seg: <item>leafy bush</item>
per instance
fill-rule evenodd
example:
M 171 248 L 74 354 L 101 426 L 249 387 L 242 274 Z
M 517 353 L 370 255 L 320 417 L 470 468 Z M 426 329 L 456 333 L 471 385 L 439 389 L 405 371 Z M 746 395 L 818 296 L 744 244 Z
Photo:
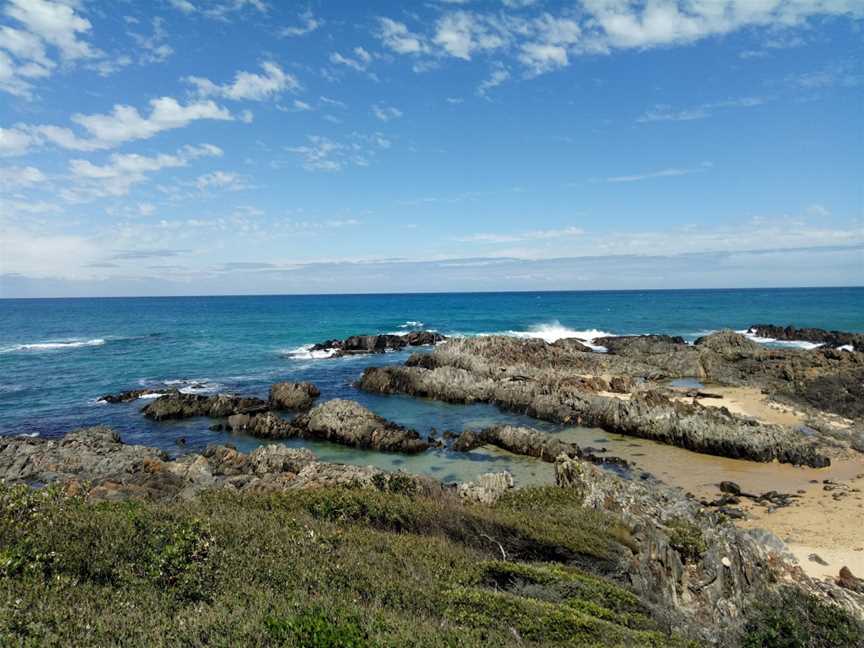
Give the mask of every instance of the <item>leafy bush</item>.
M 744 648 L 834 648 L 838 647 L 861 648 L 864 644 L 864 625 L 838 607 L 821 601 L 798 590 L 784 587 L 778 595 L 755 610 L 745 626 Z

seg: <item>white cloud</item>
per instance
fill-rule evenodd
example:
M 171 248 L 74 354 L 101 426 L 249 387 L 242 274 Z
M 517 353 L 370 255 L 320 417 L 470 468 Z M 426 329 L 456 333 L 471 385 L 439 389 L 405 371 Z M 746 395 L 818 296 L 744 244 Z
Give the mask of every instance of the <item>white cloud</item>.
M 293 91 L 301 88 L 298 80 L 292 75 L 283 71 L 280 66 L 272 62 L 264 62 L 261 66 L 264 71 L 264 75 L 243 71 L 236 72 L 233 83 L 218 85 L 206 78 L 193 76 L 187 77 L 186 81 L 194 85 L 199 96 L 218 96 L 237 101 L 241 100 L 262 101 L 270 98 L 287 90 Z
M 502 84 L 510 78 L 510 72 L 500 63 L 495 66 L 490 75 L 487 79 L 480 83 L 477 89 L 477 93 L 484 97 L 489 90 Z
M 58 64 L 48 55 L 48 48 L 54 48 L 60 60 L 67 66 L 81 60 L 91 60 L 99 57 L 103 54 L 81 38 L 91 30 L 91 23 L 76 13 L 75 3 L 45 0 L 9 0 L 3 11 L 3 15 L 16 22 L 18 26 L 0 25 L 0 90 L 29 100 L 33 93 L 33 80 L 50 76 Z
M 327 137 L 316 135 L 307 136 L 308 144 L 294 147 L 287 147 L 286 150 L 301 157 L 303 168 L 309 171 L 316 171 L 333 172 L 340 171 L 349 166 L 355 166 L 364 167 L 368 166 L 379 151 L 389 149 L 391 145 L 390 141 L 380 133 L 375 133 L 368 135 L 354 133 L 344 142 L 339 142 Z
M 803 27 L 810 18 L 827 15 L 864 16 L 864 5 L 858 0 L 675 0 L 584 0 L 577 10 L 566 5 L 555 14 L 545 11 L 534 16 L 526 15 L 536 3 L 529 0 L 505 0 L 502 11 L 477 12 L 461 10 L 447 11 L 421 33 L 414 32 L 404 23 L 387 18 L 379 18 L 378 37 L 386 47 L 399 54 L 427 55 L 426 59 L 412 64 L 416 72 L 428 69 L 440 58 L 451 57 L 467 61 L 482 53 L 511 58 L 523 64 L 529 76 L 545 73 L 570 65 L 574 56 L 609 52 L 619 48 L 647 48 L 680 45 L 750 27 L 785 28 L 789 29 Z
M 418 54 L 428 51 L 428 46 L 421 37 L 409 31 L 406 25 L 385 17 L 379 19 L 379 27 L 378 36 L 384 45 L 395 52 L 401 54 Z
M 699 167 L 691 168 L 668 168 L 652 172 L 640 174 L 619 176 L 607 177 L 603 181 L 609 183 L 626 183 L 659 178 L 684 176 L 703 172 L 714 166 L 709 162 L 703 162 Z
M 76 14 L 75 7 L 63 2 L 53 2 L 46 0 L 9 0 L 4 13 L 21 23 L 27 31 L 58 49 L 63 59 L 69 61 L 94 57 L 98 54 L 88 43 L 79 39 L 79 35 L 89 32 L 91 28 L 90 22 Z
M 205 17 L 218 20 L 226 20 L 230 14 L 241 12 L 247 8 L 251 8 L 261 13 L 266 13 L 269 8 L 267 4 L 261 0 L 225 0 L 224 2 L 208 3 L 202 7 L 202 3 L 193 3 L 189 0 L 168 0 L 170 5 L 176 9 L 188 15 L 199 14 Z
M 4 128 L 0 127 L 0 156 L 19 155 L 26 153 L 34 143 L 31 135 L 24 131 L 18 128 Z
M 698 106 L 681 109 L 675 109 L 667 104 L 657 104 L 637 118 L 636 122 L 681 121 L 689 121 L 707 118 L 718 109 L 739 108 L 749 108 L 765 104 L 765 99 L 757 97 L 744 97 L 702 104 Z
M 402 111 L 392 106 L 380 105 L 376 104 L 372 106 L 372 112 L 377 119 L 385 122 L 402 117 L 403 115 Z
M 167 33 L 164 27 L 164 19 L 155 16 L 152 21 L 153 33 L 148 36 L 132 32 L 128 33 L 135 42 L 139 51 L 139 61 L 141 64 L 160 63 L 168 59 L 175 51 L 165 42 L 167 38 Z
M 234 191 L 246 188 L 246 186 L 239 174 L 220 170 L 198 176 L 194 182 L 197 189 L 203 191 L 211 188 Z
M 305 35 L 314 31 L 320 27 L 322 23 L 313 15 L 311 11 L 307 11 L 299 16 L 301 22 L 301 26 L 291 26 L 283 28 L 280 33 L 282 36 L 291 37 L 296 37 Z
M 6 190 L 23 187 L 27 187 L 45 182 L 46 178 L 40 170 L 32 166 L 21 167 L 15 166 L 10 167 L 0 167 L 0 187 Z
M 573 226 L 569 226 L 564 228 L 556 229 L 534 230 L 512 233 L 479 233 L 457 238 L 456 241 L 470 243 L 506 243 L 526 241 L 533 241 L 557 239 L 564 237 L 575 237 L 582 236 L 585 232 L 580 228 Z
M 343 65 L 364 73 L 368 68 L 373 58 L 372 55 L 363 48 L 358 46 L 352 50 L 354 56 L 344 56 L 338 52 L 331 53 L 330 58 L 330 62 L 337 65 Z
M 128 194 L 132 186 L 145 181 L 148 174 L 157 172 L 163 169 L 185 167 L 190 161 L 203 157 L 220 157 L 223 151 L 210 143 L 198 146 L 186 146 L 178 150 L 176 154 L 162 154 L 154 156 L 147 156 L 136 154 L 112 154 L 107 165 L 97 165 L 85 159 L 72 159 L 69 164 L 69 169 L 76 186 L 61 193 L 68 202 L 80 202 L 108 196 L 123 196 Z

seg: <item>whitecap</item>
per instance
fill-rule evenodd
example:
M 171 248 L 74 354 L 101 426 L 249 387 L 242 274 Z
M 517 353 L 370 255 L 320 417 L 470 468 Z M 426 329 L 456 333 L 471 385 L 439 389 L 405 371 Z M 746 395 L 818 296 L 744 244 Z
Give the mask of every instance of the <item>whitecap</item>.
M 816 343 L 808 341 L 798 340 L 778 340 L 774 338 L 757 336 L 752 329 L 746 330 L 735 331 L 744 335 L 749 339 L 755 342 L 771 346 L 797 348 L 806 350 L 810 350 L 822 347 L 824 343 Z
M 848 351 L 849 352 L 853 352 L 855 351 L 855 347 L 853 345 L 849 344 L 850 345 L 843 345 L 839 347 L 838 346 L 838 350 Z
M 593 350 L 600 352 L 607 352 L 606 348 L 600 345 L 593 344 L 594 339 L 614 336 L 615 334 L 596 329 L 576 330 L 566 327 L 557 321 L 536 325 L 525 331 L 505 331 L 505 335 L 526 339 L 542 339 L 548 343 L 552 343 L 562 339 L 568 339 L 575 338 Z
M 399 325 L 399 328 L 404 329 L 422 328 L 424 326 L 424 322 L 416 320 L 409 320 Z
M 299 359 L 323 359 L 332 357 L 337 351 L 338 349 L 312 350 L 314 344 L 308 344 L 292 349 L 284 349 L 279 351 L 280 355 L 283 355 Z
M 37 432 L 32 432 L 34 433 L 21 433 L 15 436 L 21 437 L 32 438 L 34 438 L 39 436 L 41 435 Z
M 20 344 L 0 349 L 0 353 L 25 352 L 29 351 L 34 352 L 72 349 L 76 348 L 101 346 L 105 344 L 106 340 L 101 338 L 86 340 L 77 340 L 54 341 Z

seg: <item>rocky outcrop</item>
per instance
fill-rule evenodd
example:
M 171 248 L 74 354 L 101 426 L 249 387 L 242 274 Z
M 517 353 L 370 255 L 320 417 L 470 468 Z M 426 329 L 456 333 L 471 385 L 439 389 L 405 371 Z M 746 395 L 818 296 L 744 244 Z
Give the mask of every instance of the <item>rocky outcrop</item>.
M 309 413 L 296 418 L 293 425 L 300 429 L 305 437 L 329 441 L 358 448 L 390 452 L 419 453 L 429 448 L 428 442 L 422 440 L 417 432 L 386 420 L 356 402 L 338 399 L 329 401 L 312 409 Z
M 492 372 L 474 371 L 459 367 L 440 366 L 430 369 L 414 366 L 391 366 L 367 369 L 357 384 L 368 391 L 387 394 L 399 393 L 460 403 L 486 402 L 548 421 L 602 428 L 611 432 L 646 438 L 708 454 L 761 461 L 773 461 L 818 467 L 829 465 L 830 461 L 810 440 L 791 430 L 738 417 L 725 410 L 674 400 L 657 391 L 634 392 L 627 399 L 585 391 L 559 371 L 529 372 L 520 366 L 518 375 L 508 366 Z M 469 357 L 464 364 L 471 366 Z
M 306 410 L 312 407 L 316 398 L 320 395 L 320 391 L 314 384 L 306 382 L 301 383 L 287 382 L 280 382 L 271 386 L 269 394 L 269 402 L 271 407 L 275 409 L 292 410 Z
M 191 497 L 204 490 L 223 489 L 247 492 L 267 492 L 344 485 L 386 489 L 392 479 L 408 480 L 422 492 L 440 491 L 440 485 L 430 479 L 401 473 L 389 473 L 376 468 L 318 462 L 310 451 L 277 445 L 263 446 L 246 455 L 229 446 L 210 446 L 202 454 L 189 454 L 174 460 L 158 449 L 122 443 L 116 433 L 108 428 L 98 427 L 73 431 L 61 439 L 0 437 L 0 479 L 8 483 L 22 483 L 39 486 L 51 483 L 61 483 L 68 492 L 81 493 L 92 501 L 121 500 L 132 498 L 166 499 Z
M 453 442 L 452 449 L 456 451 L 465 452 L 486 445 L 492 445 L 512 453 L 538 458 L 547 462 L 554 462 L 557 457 L 562 454 L 573 457 L 582 457 L 582 452 L 578 444 L 565 442 L 541 431 L 523 427 L 505 426 L 496 426 L 477 431 L 466 430 Z
M 460 498 L 467 501 L 490 505 L 495 503 L 514 486 L 514 480 L 511 473 L 505 471 L 497 473 L 486 473 L 479 476 L 477 480 L 462 483 L 457 486 L 457 493 Z
M 559 486 L 577 491 L 584 506 L 614 514 L 629 525 L 632 542 L 632 554 L 621 559 L 620 574 L 637 595 L 652 603 L 660 616 L 666 618 L 671 627 L 696 629 L 698 639 L 709 645 L 739 645 L 741 628 L 749 611 L 773 592 L 780 581 L 792 582 L 819 597 L 841 605 L 854 614 L 861 615 L 864 598 L 827 582 L 817 582 L 806 577 L 780 540 L 766 531 L 738 529 L 722 515 L 703 512 L 697 503 L 682 492 L 652 480 L 637 481 L 621 479 L 586 462 L 561 455 L 556 462 L 556 480 Z
M 157 421 L 176 419 L 182 419 L 203 416 L 215 418 L 221 418 L 237 414 L 252 414 L 270 409 L 268 402 L 258 398 L 224 394 L 212 396 L 174 392 L 158 398 L 147 405 L 141 410 L 145 416 Z
M 368 335 L 355 335 L 343 340 L 335 339 L 329 340 L 313 345 L 309 351 L 313 352 L 320 351 L 331 352 L 331 357 L 338 357 L 348 355 L 383 353 L 389 350 L 398 350 L 409 347 L 432 345 L 447 339 L 442 334 L 432 331 L 416 331 L 399 335 L 388 334 Z
M 175 389 L 150 389 L 144 388 L 142 389 L 130 390 L 117 393 L 103 395 L 97 399 L 97 402 L 103 402 L 111 404 L 125 403 L 134 401 L 146 397 L 152 397 L 155 395 L 163 395 L 175 393 L 180 393 Z
M 831 348 L 839 348 L 845 346 L 850 346 L 857 350 L 864 351 L 864 334 L 814 328 L 798 328 L 791 326 L 782 326 L 771 324 L 755 324 L 749 327 L 749 332 L 758 337 L 784 341 L 804 341 L 821 344 Z

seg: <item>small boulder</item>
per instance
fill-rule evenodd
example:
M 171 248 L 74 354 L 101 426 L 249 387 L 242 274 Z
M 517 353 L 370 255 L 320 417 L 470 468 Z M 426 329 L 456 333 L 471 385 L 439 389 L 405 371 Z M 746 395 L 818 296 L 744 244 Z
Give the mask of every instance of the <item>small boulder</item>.
M 312 407 L 315 399 L 320 395 L 320 391 L 314 384 L 306 382 L 301 383 L 287 382 L 280 382 L 271 386 L 269 396 L 269 401 L 271 406 L 276 409 L 297 410 L 306 410 Z

